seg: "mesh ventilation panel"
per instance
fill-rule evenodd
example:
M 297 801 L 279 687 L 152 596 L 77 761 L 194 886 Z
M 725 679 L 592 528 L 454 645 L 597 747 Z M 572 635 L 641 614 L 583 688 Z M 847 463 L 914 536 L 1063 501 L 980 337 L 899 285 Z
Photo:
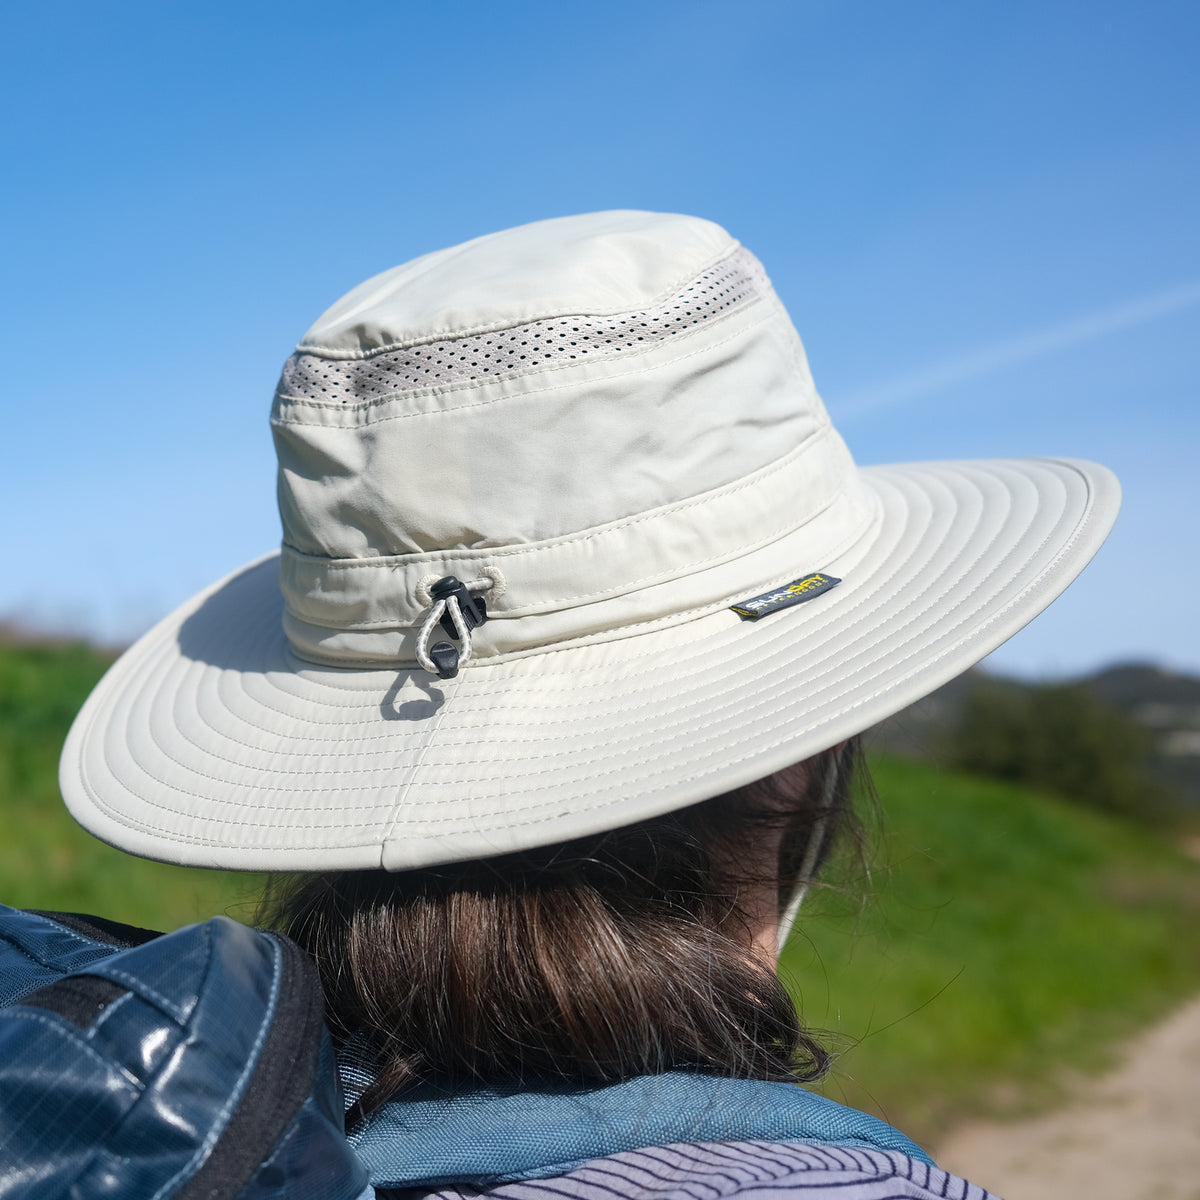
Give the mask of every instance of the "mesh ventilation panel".
M 398 348 L 349 361 L 333 360 L 309 353 L 296 353 L 285 364 L 279 386 L 280 393 L 298 399 L 346 403 L 373 400 L 398 392 L 493 375 L 508 375 L 533 370 L 549 363 L 589 358 L 606 358 L 645 349 L 713 319 L 764 294 L 769 286 L 761 265 L 750 252 L 741 247 L 662 304 L 644 311 L 610 316 L 569 316 L 552 318 L 497 331 Z

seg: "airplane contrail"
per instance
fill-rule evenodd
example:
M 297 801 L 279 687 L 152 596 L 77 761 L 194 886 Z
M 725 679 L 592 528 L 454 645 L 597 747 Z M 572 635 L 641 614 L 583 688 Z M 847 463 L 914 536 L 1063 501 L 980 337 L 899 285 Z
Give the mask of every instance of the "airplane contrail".
M 1200 280 L 1195 280 L 1115 305 L 1087 312 L 1071 319 L 972 350 L 851 394 L 834 405 L 839 421 L 873 412 L 980 378 L 1024 362 L 1053 354 L 1057 351 L 1152 322 L 1200 303 Z

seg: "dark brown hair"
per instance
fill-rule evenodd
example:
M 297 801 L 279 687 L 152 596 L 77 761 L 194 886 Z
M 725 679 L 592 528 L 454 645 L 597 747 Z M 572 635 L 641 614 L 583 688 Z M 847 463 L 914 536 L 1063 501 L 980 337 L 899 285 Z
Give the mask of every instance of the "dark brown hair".
M 283 930 L 308 951 L 318 964 L 327 999 L 327 1020 L 336 1041 L 364 1037 L 376 1058 L 377 1077 L 352 1114 L 359 1118 L 405 1088 L 427 1083 L 446 1087 L 602 1083 L 680 1068 L 739 1078 L 810 1080 L 825 1073 L 830 1056 L 801 1025 L 790 998 L 768 962 L 751 948 L 750 917 L 738 898 L 748 887 L 779 875 L 779 912 L 785 907 L 819 822 L 823 860 L 847 814 L 850 777 L 861 756 L 855 741 L 745 787 L 662 817 L 535 851 L 400 873 L 348 872 L 272 880 L 259 922 Z M 779 846 L 779 863 L 764 863 L 754 847 L 768 837 Z

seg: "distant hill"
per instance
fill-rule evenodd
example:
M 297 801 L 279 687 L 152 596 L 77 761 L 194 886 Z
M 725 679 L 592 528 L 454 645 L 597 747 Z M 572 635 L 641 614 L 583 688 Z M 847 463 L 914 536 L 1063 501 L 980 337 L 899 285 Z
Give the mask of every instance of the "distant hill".
M 1068 682 L 1083 688 L 1107 706 L 1129 717 L 1147 732 L 1153 747 L 1145 770 L 1166 785 L 1184 806 L 1200 812 L 1200 677 L 1165 670 L 1150 664 L 1120 664 Z M 974 670 L 964 674 L 922 700 L 885 721 L 869 734 L 870 747 L 906 758 L 939 763 L 950 758 L 950 737 L 961 715 L 964 702 L 973 689 L 982 685 L 1018 692 L 1039 686 Z
M 1190 806 L 1200 809 L 1200 678 L 1144 664 L 1124 664 L 1109 668 L 1080 682 L 1107 704 L 1131 717 L 1151 734 L 1155 749 L 1150 765 Z
M 1145 723 L 1152 726 L 1163 726 L 1190 721 L 1200 730 L 1200 677 L 1168 671 L 1150 664 L 1120 664 L 1108 668 L 1080 680 L 1104 700 L 1136 717 L 1141 713 Z M 1166 712 L 1160 711 L 1160 706 L 1165 706 Z

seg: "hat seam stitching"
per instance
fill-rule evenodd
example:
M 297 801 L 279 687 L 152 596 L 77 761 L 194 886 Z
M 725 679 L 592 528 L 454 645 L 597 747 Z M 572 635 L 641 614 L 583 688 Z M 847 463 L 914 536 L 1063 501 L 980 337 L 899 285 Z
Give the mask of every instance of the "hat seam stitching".
M 414 339 L 391 343 L 365 351 L 339 350 L 331 347 L 306 345 L 303 339 L 295 347 L 295 353 L 307 354 L 333 361 L 364 361 L 377 355 L 440 341 L 451 341 L 520 327 L 534 322 L 574 316 L 587 317 L 599 317 L 638 313 L 642 308 L 620 308 L 578 311 L 550 309 L 538 315 L 517 321 L 503 320 L 479 326 L 469 326 L 464 330 L 456 332 L 448 328 Z M 673 282 L 640 307 L 651 308 L 664 303 L 683 288 L 687 282 L 692 281 L 742 250 L 751 258 L 763 275 L 768 288 L 772 286 L 759 260 L 735 238 L 732 246 L 705 260 L 699 269 L 689 268 L 688 273 L 675 278 Z
M 329 428 L 313 421 L 293 420 L 278 413 L 279 401 L 285 401 L 289 407 L 311 408 L 319 412 L 361 413 L 396 402 L 398 397 L 418 397 L 424 399 L 478 390 L 479 382 L 476 378 L 398 393 L 353 404 L 297 398 L 275 391 L 275 410 L 270 419 L 271 425 Z M 443 409 L 433 409 L 374 417 L 368 423 L 379 424 L 388 421 L 424 417 L 442 417 L 506 401 L 526 399 L 570 385 L 550 384 Z M 711 324 L 682 331 L 672 344 L 691 340 L 720 323 L 731 320 L 779 298 L 770 292 L 749 301 L 745 307 L 718 315 Z M 692 350 L 652 369 L 673 367 L 708 351 L 717 349 L 768 320 L 773 312 L 767 311 L 739 329 L 706 346 Z M 587 364 L 571 361 L 564 363 L 556 363 L 527 374 L 517 374 L 514 378 L 537 378 L 543 375 L 575 369 Z M 623 361 L 652 353 L 673 342 L 668 341 L 632 352 L 628 355 L 614 355 L 610 361 Z M 636 366 L 604 376 L 604 383 L 646 373 Z M 487 382 L 502 380 L 498 374 Z M 362 426 L 341 427 L 353 430 Z
M 162 777 L 141 761 L 133 760 L 137 770 L 169 793 L 181 793 L 201 801 L 208 807 L 219 806 L 242 807 L 237 800 L 205 794 Z M 183 814 L 148 797 L 137 796 L 142 804 L 158 811 L 200 822 L 260 826 L 277 825 L 277 822 L 252 822 L 230 817 L 199 813 Z M 195 766 L 187 766 L 189 774 L 225 787 L 238 786 L 259 791 L 273 790 L 269 784 L 256 785 L 223 779 Z M 379 801 L 373 804 L 340 806 L 339 812 L 391 812 L 395 801 Z M 126 818 L 116 816 L 118 811 L 103 803 L 84 778 L 83 782 L 96 807 L 121 824 Z M 352 791 L 360 789 L 347 787 L 313 789 L 289 788 L 290 793 L 307 794 Z M 239 766 L 234 760 L 220 758 L 214 752 L 206 750 L 185 736 L 188 745 L 230 766 Z M 127 820 L 137 822 L 147 829 L 169 833 L 167 829 L 130 815 Z M 174 765 L 180 765 L 155 738 L 155 750 Z M 110 772 L 115 781 L 135 795 L 114 773 Z M 317 828 L 315 822 L 308 825 L 292 826 L 287 828 Z M 370 822 L 357 827 L 368 829 Z
M 234 760 L 202 746 L 177 725 L 173 730 L 190 748 L 225 765 L 236 767 L 240 765 Z M 196 718 L 212 733 L 232 743 L 261 753 L 261 749 L 218 730 L 210 723 L 198 705 L 195 709 Z M 396 800 L 369 805 L 349 806 L 341 811 L 381 811 L 390 813 L 395 809 Z M 436 727 L 426 732 L 423 746 L 418 743 L 416 760 L 410 769 L 414 772 L 428 750 L 436 733 Z M 193 766 L 188 769 L 196 775 L 227 787 L 237 783 L 232 780 L 223 780 L 218 776 Z M 157 751 L 170 761 L 177 761 L 158 740 L 152 723 L 148 732 Z M 169 791 L 173 785 L 155 775 L 139 761 L 136 766 Z M 291 770 L 281 767 L 275 774 L 312 774 L 311 770 Z M 305 794 L 314 794 L 328 789 L 294 788 L 290 791 Z M 237 805 L 235 800 L 222 801 L 220 797 L 208 797 L 206 804 L 223 803 Z M 270 732 L 267 728 L 243 718 L 243 722 L 265 732 Z M 228 818 L 208 818 L 195 813 L 192 819 L 228 821 Z M 205 800 L 203 794 L 187 789 L 181 789 L 198 799 Z M 446 715 L 444 705 L 436 721 L 439 728 Z M 269 790 L 269 785 L 244 785 L 260 790 Z M 282 710 L 272 707 L 268 711 L 282 716 Z M 172 811 L 164 806 L 153 805 L 165 811 Z M 350 788 L 340 788 L 335 790 L 357 790 Z M 232 711 L 227 706 L 225 712 Z
M 130 813 L 124 813 L 105 803 L 84 776 L 80 781 L 96 809 L 122 828 L 138 827 L 141 831 L 167 835 L 168 840 L 190 844 L 221 845 L 217 840 L 184 834 Z M 157 802 L 148 796 L 139 796 L 113 774 L 113 779 L 138 799 L 143 806 L 170 817 L 209 824 L 240 825 L 259 828 L 319 829 L 317 821 L 280 826 L 278 821 L 250 821 L 232 816 L 185 813 Z M 164 778 L 144 764 L 137 762 L 138 771 L 169 794 L 182 794 L 200 801 L 207 807 L 221 806 L 240 807 L 236 800 L 209 795 Z M 339 807 L 339 815 L 349 812 L 370 812 L 391 811 L 388 801 L 369 805 L 348 805 Z M 202 779 L 229 787 L 231 782 L 190 767 L 190 772 Z M 367 829 L 382 823 L 378 820 L 348 827 Z M 357 790 L 348 787 L 322 790 L 338 792 Z
M 435 714 L 435 724 L 429 731 L 424 743 L 420 748 L 407 780 L 393 802 L 391 817 L 382 832 L 379 842 L 379 861 L 382 869 L 387 844 L 401 819 L 401 811 L 420 773 L 421 769 L 448 712 L 453 694 L 459 689 L 451 688 L 451 695 L 443 695 L 443 702 Z

